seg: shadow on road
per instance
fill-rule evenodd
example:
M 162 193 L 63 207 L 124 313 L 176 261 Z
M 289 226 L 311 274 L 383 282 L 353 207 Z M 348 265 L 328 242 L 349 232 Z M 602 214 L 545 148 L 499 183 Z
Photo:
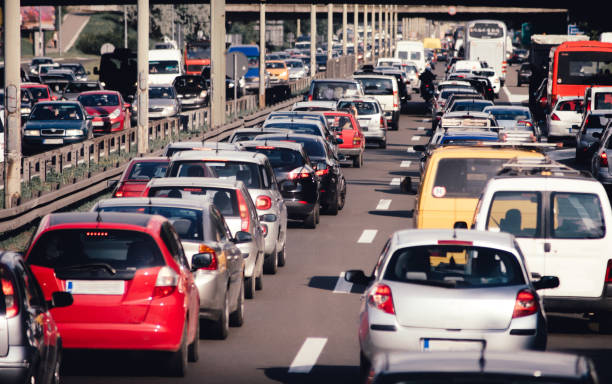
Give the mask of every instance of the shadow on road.
M 332 383 L 336 384 L 351 383 L 355 383 L 359 382 L 359 366 L 323 366 L 315 366 L 308 374 L 294 373 L 289 373 L 288 368 L 284 367 L 261 368 L 269 379 L 282 383 L 295 383 L 299 384 L 304 383 Z
M 107 350 L 103 351 L 99 350 L 63 350 L 63 358 L 61 375 L 66 376 L 118 376 L 139 377 L 164 376 L 164 362 L 168 358 L 166 354 L 157 352 L 131 351 Z
M 410 218 L 413 218 L 414 212 L 414 210 L 386 210 L 384 211 L 372 210 L 368 212 L 368 213 L 372 215 L 388 217 Z

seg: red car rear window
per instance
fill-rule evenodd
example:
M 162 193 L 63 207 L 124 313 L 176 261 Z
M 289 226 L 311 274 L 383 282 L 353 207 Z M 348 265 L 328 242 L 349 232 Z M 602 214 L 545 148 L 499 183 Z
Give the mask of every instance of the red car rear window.
M 148 181 L 153 178 L 159 178 L 164 177 L 169 163 L 168 161 L 162 161 L 156 162 L 150 161 L 137 162 L 132 165 L 129 173 L 126 179 L 128 181 Z

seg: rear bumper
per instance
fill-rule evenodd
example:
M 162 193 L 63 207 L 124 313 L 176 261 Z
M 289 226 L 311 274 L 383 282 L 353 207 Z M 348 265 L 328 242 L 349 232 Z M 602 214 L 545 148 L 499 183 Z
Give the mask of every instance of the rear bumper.
M 287 208 L 287 214 L 290 219 L 300 219 L 298 220 L 304 219 L 311 214 L 314 208 L 315 204 L 307 202 L 302 202 L 295 200 L 285 200 L 285 204 Z
M 339 153 L 344 155 L 347 156 L 359 156 L 363 151 L 364 150 L 360 147 L 354 148 L 344 148 L 340 147 L 338 150 Z
M 572 131 L 572 125 L 581 125 L 579 124 L 573 124 L 569 122 L 557 121 L 556 122 L 551 120 L 548 126 L 548 136 L 563 137 L 575 137 L 577 131 Z
M 386 134 L 384 130 L 380 129 L 378 130 L 373 130 L 363 131 L 363 134 L 367 142 L 368 141 L 372 140 L 375 141 L 381 141 L 386 140 Z
M 548 312 L 575 313 L 608 312 L 612 312 L 612 285 L 607 285 L 604 289 L 603 295 L 599 297 L 554 297 L 546 296 L 543 298 L 545 310 Z
M 31 357 L 28 348 L 20 346 L 10 346 L 8 355 L 0 358 L 0 383 L 25 383 L 27 375 L 30 370 L 30 363 Z

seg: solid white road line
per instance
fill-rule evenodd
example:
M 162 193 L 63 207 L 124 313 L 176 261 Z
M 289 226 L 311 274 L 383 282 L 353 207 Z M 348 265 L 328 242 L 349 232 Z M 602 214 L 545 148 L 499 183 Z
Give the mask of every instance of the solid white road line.
M 305 341 L 295 357 L 289 369 L 289 373 L 304 373 L 306 374 L 310 372 L 317 361 L 327 341 L 327 338 L 308 337 Z
M 400 185 L 401 181 L 400 178 L 392 178 L 391 182 L 390 183 L 391 186 L 396 186 Z
M 376 230 L 370 229 L 366 229 L 365 231 L 364 229 L 360 237 L 357 241 L 359 243 L 372 243 L 378 231 Z
M 406 168 L 410 167 L 412 162 L 410 161 L 402 161 L 400 165 L 400 167 L 405 168 Z
M 413 136 L 411 140 L 413 141 L 417 141 L 421 139 L 421 136 L 416 135 L 414 136 Z
M 424 131 L 425 129 L 425 127 L 418 127 L 417 130 Z
M 412 153 L 416 152 L 415 151 L 413 147 L 408 147 L 407 150 L 407 152 Z
M 380 199 L 380 200 L 376 208 L 376 210 L 388 210 L 392 200 L 390 199 Z
M 341 272 L 333 292 L 336 293 L 350 293 L 352 288 L 353 284 L 349 282 L 344 279 L 345 273 Z

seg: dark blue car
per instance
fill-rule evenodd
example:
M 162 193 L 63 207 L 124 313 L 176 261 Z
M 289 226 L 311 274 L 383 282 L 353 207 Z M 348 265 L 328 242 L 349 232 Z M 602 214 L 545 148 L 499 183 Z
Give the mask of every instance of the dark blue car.
M 31 147 L 44 147 L 70 144 L 80 142 L 92 137 L 92 125 L 91 121 L 92 117 L 88 115 L 80 103 L 71 101 L 54 101 L 52 102 L 41 102 L 35 105 L 32 110 L 23 131 L 23 145 Z

